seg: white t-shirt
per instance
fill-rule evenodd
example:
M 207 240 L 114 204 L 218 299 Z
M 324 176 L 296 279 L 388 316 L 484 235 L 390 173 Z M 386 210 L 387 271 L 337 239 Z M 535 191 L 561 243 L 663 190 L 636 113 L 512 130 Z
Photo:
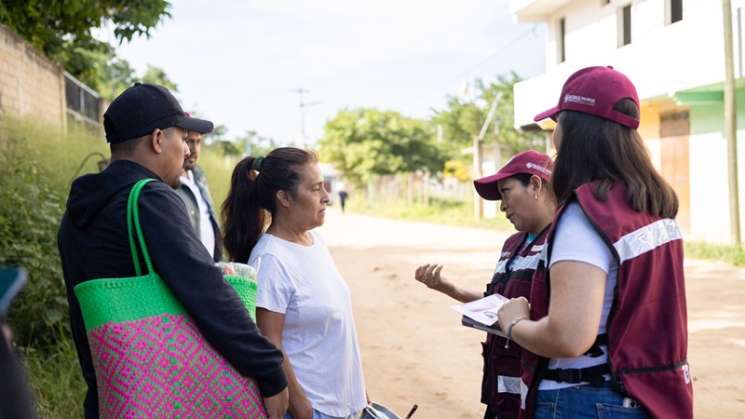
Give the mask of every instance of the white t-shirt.
M 613 294 L 617 278 L 618 266 L 610 250 L 588 219 L 579 205 L 575 202 L 568 206 L 558 222 L 554 240 L 549 268 L 559 261 L 575 261 L 587 263 L 597 267 L 607 273 L 604 298 L 599 326 L 598 335 L 605 333 L 608 317 L 613 301 Z M 553 358 L 549 360 L 548 369 L 574 369 L 585 368 L 608 363 L 607 345 L 599 345 L 604 354 L 598 358 L 587 355 L 571 358 Z M 539 390 L 548 390 L 564 388 L 582 384 L 566 383 L 543 379 L 539 385 Z
M 258 270 L 257 306 L 285 315 L 282 342 L 283 348 L 299 382 L 314 409 L 331 416 L 344 417 L 362 410 L 366 405 L 365 385 L 349 290 L 331 257 L 330 253 L 317 233 L 310 232 L 314 243 L 309 247 L 287 241 L 270 234 L 263 234 L 251 253 L 248 263 Z
M 185 175 L 180 177 L 181 183 L 187 187 L 195 196 L 200 214 L 199 221 L 199 236 L 201 241 L 211 256 L 214 256 L 215 244 L 215 236 L 212 224 L 211 225 L 209 210 L 206 202 L 194 180 L 192 170 L 187 170 Z

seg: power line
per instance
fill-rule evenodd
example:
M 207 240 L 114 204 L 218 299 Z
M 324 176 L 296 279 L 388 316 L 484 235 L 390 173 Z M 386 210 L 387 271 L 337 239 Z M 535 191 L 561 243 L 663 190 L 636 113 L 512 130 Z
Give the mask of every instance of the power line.
M 321 101 L 305 102 L 303 98 L 304 94 L 310 93 L 310 91 L 306 89 L 302 88 L 295 88 L 290 90 L 290 92 L 297 93 L 299 98 L 298 106 L 300 113 L 300 140 L 304 146 L 306 142 L 305 121 L 305 108 L 321 104 Z
M 531 28 L 517 36 L 501 46 L 496 50 L 489 54 L 488 56 L 466 70 L 461 72 L 458 76 L 453 79 L 457 81 L 461 79 L 465 76 L 492 59 L 500 53 L 506 49 L 512 46 L 523 39 L 530 34 L 536 35 L 537 24 L 534 24 Z

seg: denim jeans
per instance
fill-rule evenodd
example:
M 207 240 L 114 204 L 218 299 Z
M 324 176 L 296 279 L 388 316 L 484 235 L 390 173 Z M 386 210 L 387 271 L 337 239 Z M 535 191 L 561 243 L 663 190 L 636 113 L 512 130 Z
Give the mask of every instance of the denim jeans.
M 636 402 L 615 391 L 610 386 L 610 382 L 601 387 L 595 387 L 587 385 L 577 386 L 555 390 L 544 390 L 538 391 L 534 419 L 581 419 L 588 418 L 599 419 L 617 419 L 650 418 L 645 410 Z
M 314 409 L 312 419 L 356 419 L 361 417 L 361 412 L 355 413 L 345 417 L 341 417 L 331 416 Z M 293 417 L 289 412 L 285 415 L 284 419 L 293 419 Z

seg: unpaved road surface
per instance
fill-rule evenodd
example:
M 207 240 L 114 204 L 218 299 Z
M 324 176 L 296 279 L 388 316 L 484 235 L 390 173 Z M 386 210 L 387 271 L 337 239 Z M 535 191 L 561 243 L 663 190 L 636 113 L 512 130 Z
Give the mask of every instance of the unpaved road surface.
M 413 272 L 421 263 L 444 263 L 443 275 L 458 283 L 480 291 L 490 279 L 502 243 L 509 233 L 505 232 L 389 220 L 336 212 L 330 208 L 322 234 L 351 289 L 368 390 L 371 398 L 389 406 L 404 416 L 415 402 L 420 406 L 413 419 L 483 418 L 483 406 L 479 403 L 481 372 L 481 333 L 461 326 L 459 315 L 448 307 L 455 302 L 414 282 Z M 736 269 L 725 264 L 692 260 L 686 262 L 689 321 L 689 359 L 694 379 L 696 418 L 745 418 L 745 269 Z

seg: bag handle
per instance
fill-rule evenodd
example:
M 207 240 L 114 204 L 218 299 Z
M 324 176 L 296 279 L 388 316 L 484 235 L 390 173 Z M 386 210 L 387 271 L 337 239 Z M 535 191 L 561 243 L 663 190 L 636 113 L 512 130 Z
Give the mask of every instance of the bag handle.
M 137 276 L 142 275 L 137 249 L 137 244 L 134 238 L 134 231 L 136 230 L 139 246 L 146 264 L 148 270 L 148 274 L 155 272 L 146 245 L 139 221 L 139 213 L 138 202 L 140 194 L 145 185 L 150 182 L 156 180 L 151 178 L 146 178 L 138 181 L 132 188 L 128 197 L 127 210 L 127 225 L 130 248 L 135 271 Z

